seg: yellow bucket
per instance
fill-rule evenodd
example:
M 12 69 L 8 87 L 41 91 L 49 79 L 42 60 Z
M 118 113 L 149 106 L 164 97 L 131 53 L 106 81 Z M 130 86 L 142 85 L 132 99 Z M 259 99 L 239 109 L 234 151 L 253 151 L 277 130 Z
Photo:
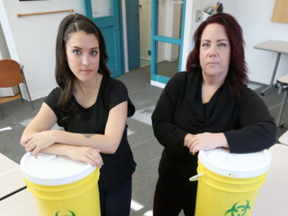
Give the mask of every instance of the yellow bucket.
M 36 158 L 31 155 L 31 153 L 26 153 L 21 160 L 20 165 L 24 179 L 28 189 L 33 195 L 41 216 L 101 216 L 98 184 L 99 174 L 99 168 L 91 166 L 83 162 L 75 161 L 63 156 L 49 155 L 40 153 Z
M 261 186 L 263 185 L 267 174 L 271 164 L 271 156 L 268 150 L 265 150 L 260 152 L 247 154 L 230 154 L 227 149 L 216 149 L 212 150 L 199 152 L 198 161 L 197 176 L 190 178 L 190 181 L 198 180 L 196 207 L 195 216 L 209 216 L 213 215 L 222 216 L 234 216 L 238 215 L 245 216 L 250 216 Z

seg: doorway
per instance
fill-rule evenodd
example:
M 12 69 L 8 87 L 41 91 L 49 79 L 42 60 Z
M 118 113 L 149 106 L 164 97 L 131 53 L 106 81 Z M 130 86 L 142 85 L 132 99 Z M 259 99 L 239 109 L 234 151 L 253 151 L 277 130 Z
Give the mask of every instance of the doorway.
M 176 38 L 180 38 L 181 34 L 181 25 L 183 6 L 183 1 L 158 0 L 159 7 L 159 11 L 158 15 L 160 24 L 159 27 L 159 32 L 164 36 Z M 152 0 L 139 0 L 139 17 L 140 53 L 140 67 L 147 66 L 151 64 L 151 40 L 152 18 Z M 159 57 L 157 62 L 161 62 L 163 66 L 167 64 L 167 68 L 172 66 L 174 70 L 176 63 L 177 65 L 176 70 L 178 70 L 179 52 L 180 50 L 178 45 L 169 46 L 161 44 L 159 48 L 160 48 Z M 168 49 L 163 49 L 163 47 L 166 48 Z M 170 63 L 174 62 L 174 64 Z
M 156 86 L 163 87 L 169 81 L 172 76 L 181 70 L 182 55 L 184 32 L 185 12 L 186 0 L 181 1 L 175 0 L 159 0 L 155 1 L 152 1 L 152 17 L 151 40 L 151 84 Z
M 150 65 L 151 59 L 151 6 L 152 8 L 151 0 L 125 0 L 126 8 L 126 15 L 127 37 L 128 63 L 128 71 L 135 68 L 142 67 Z
M 182 1 L 178 0 L 137 0 L 139 9 L 135 4 L 132 9 L 130 0 L 126 0 L 126 7 L 131 9 L 126 11 L 128 13 L 127 18 L 131 17 L 130 13 L 135 13 L 136 10 L 139 14 L 139 27 L 132 27 L 128 25 L 131 23 L 128 19 L 127 24 L 128 45 L 128 61 L 136 56 L 134 49 L 129 49 L 130 44 L 132 40 L 129 40 L 131 32 L 139 31 L 139 35 L 140 59 L 139 66 L 143 67 L 151 65 L 151 84 L 154 81 L 166 84 L 171 77 L 181 69 L 181 60 L 184 28 L 185 6 L 186 0 Z M 132 47 L 137 47 L 136 45 L 132 45 Z
M 151 0 L 139 0 L 139 15 L 140 21 L 139 19 L 140 27 L 140 67 L 142 67 L 147 66 L 151 64 L 151 24 L 152 20 L 151 19 L 151 15 L 152 7 Z

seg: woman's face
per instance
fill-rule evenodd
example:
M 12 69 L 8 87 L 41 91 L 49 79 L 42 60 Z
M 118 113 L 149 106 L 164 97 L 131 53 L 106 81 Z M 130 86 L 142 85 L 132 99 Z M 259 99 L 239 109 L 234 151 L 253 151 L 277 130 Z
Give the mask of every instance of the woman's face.
M 207 25 L 202 34 L 200 45 L 200 64 L 202 69 L 203 77 L 206 78 L 211 78 L 219 82 L 224 82 L 225 79 L 228 72 L 230 60 L 230 53 L 231 49 L 229 40 L 224 27 L 222 25 L 214 23 L 216 24 L 211 24 Z
M 92 81 L 94 81 L 99 68 L 100 53 L 98 40 L 94 34 L 88 34 L 83 31 L 79 31 L 71 34 L 66 44 L 66 53 L 68 64 L 71 70 L 77 79 L 81 83 L 86 83 Z

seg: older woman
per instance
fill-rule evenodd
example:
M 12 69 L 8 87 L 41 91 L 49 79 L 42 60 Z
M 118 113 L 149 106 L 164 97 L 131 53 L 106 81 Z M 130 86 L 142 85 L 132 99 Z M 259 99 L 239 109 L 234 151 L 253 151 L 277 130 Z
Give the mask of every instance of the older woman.
M 189 178 L 197 173 L 197 155 L 199 150 L 207 150 L 220 147 L 229 148 L 231 153 L 246 153 L 259 151 L 271 147 L 275 142 L 277 128 L 266 106 L 260 97 L 247 87 L 247 70 L 244 55 L 244 42 L 241 28 L 235 19 L 230 15 L 223 13 L 219 13 L 210 17 L 198 27 L 194 35 L 194 48 L 189 55 L 187 63 L 187 72 L 177 73 L 167 84 L 158 102 L 152 117 L 154 133 L 160 144 L 164 146 L 159 168 L 159 176 L 154 197 L 154 215 L 178 215 L 182 209 L 186 215 L 194 215 L 196 194 L 197 182 L 189 182 Z

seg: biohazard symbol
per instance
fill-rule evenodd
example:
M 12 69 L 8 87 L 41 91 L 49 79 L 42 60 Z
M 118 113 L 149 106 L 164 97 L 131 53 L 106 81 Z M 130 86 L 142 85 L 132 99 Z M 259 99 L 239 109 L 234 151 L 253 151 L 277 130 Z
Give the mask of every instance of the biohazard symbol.
M 77 215 L 73 212 L 68 210 L 61 210 L 63 211 L 59 211 L 54 215 L 57 216 L 75 216 Z
M 251 210 L 251 207 L 249 206 L 249 202 L 250 201 L 246 200 L 246 205 L 239 204 L 239 202 L 235 203 L 232 208 L 225 213 L 225 216 L 227 215 L 230 216 L 243 216 L 245 215 L 247 211 Z

